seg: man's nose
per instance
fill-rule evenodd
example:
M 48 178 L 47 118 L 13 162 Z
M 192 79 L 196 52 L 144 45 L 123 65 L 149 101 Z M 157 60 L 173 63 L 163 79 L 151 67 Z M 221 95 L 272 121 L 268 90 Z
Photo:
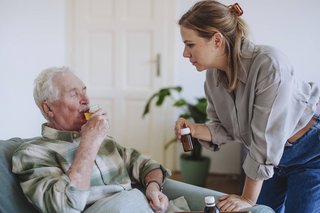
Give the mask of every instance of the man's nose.
M 88 98 L 87 94 L 82 94 L 80 101 L 80 104 L 89 104 L 89 96 Z

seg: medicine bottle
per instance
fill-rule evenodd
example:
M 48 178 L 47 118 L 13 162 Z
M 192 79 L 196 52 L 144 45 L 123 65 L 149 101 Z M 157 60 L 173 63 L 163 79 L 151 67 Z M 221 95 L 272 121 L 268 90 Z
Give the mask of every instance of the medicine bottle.
M 183 126 L 185 127 L 181 129 L 181 140 L 183 147 L 183 148 L 185 152 L 192 151 L 193 149 L 192 138 L 190 128 L 186 127 L 186 125 Z
M 215 200 L 214 196 L 206 196 L 205 199 L 205 203 L 206 205 L 204 209 L 204 213 L 220 213 L 220 211 L 216 205 L 215 204 Z

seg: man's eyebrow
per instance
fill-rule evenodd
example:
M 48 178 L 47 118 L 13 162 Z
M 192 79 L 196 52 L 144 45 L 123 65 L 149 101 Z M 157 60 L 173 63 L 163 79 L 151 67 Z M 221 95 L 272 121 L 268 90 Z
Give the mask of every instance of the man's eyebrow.
M 78 90 L 76 88 L 72 88 L 66 91 L 69 92 L 73 92 Z
M 74 87 L 75 88 L 72 88 L 66 91 L 70 93 L 71 92 L 77 92 L 78 88 Z M 82 91 L 86 91 L 87 90 L 87 86 L 83 86 L 82 89 Z

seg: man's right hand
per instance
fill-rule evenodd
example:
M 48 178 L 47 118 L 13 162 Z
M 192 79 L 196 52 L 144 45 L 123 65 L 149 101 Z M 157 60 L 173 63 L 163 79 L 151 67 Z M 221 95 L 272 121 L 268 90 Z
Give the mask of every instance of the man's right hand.
M 83 125 L 80 133 L 81 135 L 81 139 L 83 139 L 83 141 L 89 141 L 99 143 L 101 144 L 106 137 L 109 132 L 110 128 L 109 121 L 106 111 L 105 113 L 102 109 L 99 109 L 99 110 L 93 113 L 90 118 L 85 125 Z
M 86 124 L 82 126 L 80 134 L 80 143 L 77 150 L 72 164 L 68 171 L 68 175 L 72 182 L 77 186 L 82 189 L 87 189 L 90 187 L 90 183 L 92 171 L 94 164 L 95 159 L 99 149 L 102 143 L 106 137 L 109 131 L 109 124 L 107 114 L 101 109 L 91 115 L 91 117 Z

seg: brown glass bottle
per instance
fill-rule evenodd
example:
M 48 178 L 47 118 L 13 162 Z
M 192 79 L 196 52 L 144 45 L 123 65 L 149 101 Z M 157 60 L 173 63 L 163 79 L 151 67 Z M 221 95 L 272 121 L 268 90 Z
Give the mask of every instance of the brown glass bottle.
M 206 205 L 204 209 L 204 213 L 220 213 L 220 211 L 215 204 L 215 200 L 214 196 L 206 196 L 205 199 L 205 203 Z
M 192 138 L 190 128 L 189 128 L 185 126 L 185 127 L 181 129 L 181 140 L 183 147 L 183 148 L 185 152 L 192 151 L 193 149 Z

